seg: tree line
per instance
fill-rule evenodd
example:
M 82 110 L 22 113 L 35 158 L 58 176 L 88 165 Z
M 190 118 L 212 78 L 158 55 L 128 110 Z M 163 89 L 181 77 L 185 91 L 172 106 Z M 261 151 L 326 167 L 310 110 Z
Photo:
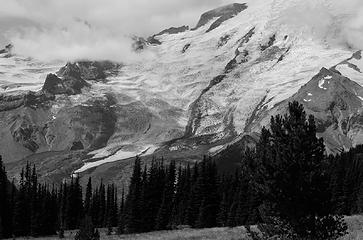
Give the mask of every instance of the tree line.
M 289 103 L 288 113 L 283 116 L 278 115 L 271 118 L 269 129 L 263 128 L 256 148 L 243 150 L 238 157 L 242 165 L 232 174 L 220 173 L 213 158 L 206 157 L 199 163 L 180 165 L 173 161 L 153 160 L 148 164 L 142 162 L 140 158 L 136 158 L 129 186 L 118 195 L 115 184 L 106 185 L 102 182 L 95 187 L 90 180 L 84 192 L 77 177 L 73 177 L 57 188 L 53 185 L 38 182 L 36 169 L 28 164 L 22 172 L 18 184 L 7 179 L 5 168 L 0 160 L 0 238 L 15 236 L 44 236 L 68 229 L 77 229 L 84 224 L 83 218 L 98 228 L 108 228 L 110 234 L 114 229 L 118 234 L 129 233 L 136 233 L 185 227 L 202 228 L 259 224 L 270 231 L 285 234 L 285 239 L 335 239 L 345 233 L 346 227 L 341 216 L 354 214 L 363 212 L 363 146 L 359 146 L 341 154 L 326 156 L 324 142 L 316 136 L 316 126 L 314 118 L 306 115 L 302 106 L 298 102 Z M 220 161 L 230 161 L 229 156 L 225 155 Z M 289 226 L 288 230 L 281 232 L 282 226 Z M 265 226 L 278 226 L 272 228 Z

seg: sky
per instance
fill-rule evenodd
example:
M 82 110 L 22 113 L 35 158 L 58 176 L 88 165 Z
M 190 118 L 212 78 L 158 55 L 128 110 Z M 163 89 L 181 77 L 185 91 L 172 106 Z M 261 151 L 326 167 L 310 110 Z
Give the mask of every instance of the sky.
M 69 61 L 85 59 L 100 60 L 131 61 L 140 57 L 131 50 L 131 44 L 130 36 L 136 35 L 146 37 L 165 29 L 173 26 L 177 27 L 182 25 L 195 26 L 201 14 L 206 11 L 234 2 L 254 2 L 259 1 L 263 4 L 265 0 L 0 0 L 0 47 L 10 42 L 15 45 L 15 53 L 32 57 L 42 60 L 60 60 Z M 363 48 L 363 0 L 273 0 L 291 6 L 286 8 L 281 14 L 281 23 L 290 25 L 296 28 L 307 26 L 314 30 L 318 37 L 333 38 L 357 48 Z M 332 8 L 340 12 L 341 19 L 335 17 Z M 338 36 L 328 36 L 333 33 Z M 331 5 L 332 9 L 325 7 Z
M 38 52 L 38 58 L 42 59 L 65 58 L 72 59 L 82 57 L 98 58 L 103 53 L 106 58 L 116 60 L 122 55 L 127 55 L 127 58 L 131 58 L 129 50 L 129 36 L 136 35 L 146 37 L 173 26 L 177 27 L 184 25 L 195 26 L 200 16 L 204 12 L 226 4 L 240 1 L 237 0 L 108 0 L 1 0 L 0 17 L 0 44 L 4 45 L 10 41 L 15 45 L 16 51 L 26 54 L 33 55 Z
M 285 9 L 280 14 L 281 24 L 286 24 L 293 28 L 300 29 L 306 27 L 310 29 L 310 34 L 317 39 L 322 39 L 331 45 L 340 45 L 344 47 L 349 47 L 353 49 L 358 49 L 363 50 L 363 0 L 303 0 L 295 2 Z

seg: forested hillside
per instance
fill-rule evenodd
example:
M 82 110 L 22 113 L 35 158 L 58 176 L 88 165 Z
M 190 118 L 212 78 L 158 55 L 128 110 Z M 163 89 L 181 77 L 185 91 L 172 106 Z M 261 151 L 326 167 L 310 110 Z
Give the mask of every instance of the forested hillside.
M 246 149 L 241 156 L 241 167 L 233 174 L 221 174 L 213 158 L 205 157 L 201 162 L 185 166 L 166 159 L 155 159 L 150 162 L 144 162 L 137 156 L 129 186 L 121 194 L 117 194 L 115 184 L 101 184 L 93 187 L 91 177 L 85 190 L 81 188 L 77 175 L 65 180 L 61 186 L 38 182 L 36 168 L 29 163 L 21 174 L 19 182 L 7 180 L 6 171 L 1 161 L 0 176 L 0 236 L 4 238 L 15 236 L 45 236 L 63 232 L 68 229 L 77 229 L 87 223 L 97 228 L 108 228 L 110 234 L 116 229 L 118 234 L 147 232 L 157 230 L 174 229 L 188 226 L 193 228 L 230 227 L 245 225 L 260 224 L 268 235 L 278 234 L 287 238 L 297 236 L 303 239 L 335 239 L 345 233 L 346 227 L 341 216 L 363 213 L 363 145 L 334 156 L 326 156 L 323 140 L 316 137 L 316 126 L 313 116 L 306 116 L 302 105 L 296 102 L 289 103 L 288 114 L 282 116 L 278 115 L 271 118 L 271 129 L 263 128 L 256 149 Z

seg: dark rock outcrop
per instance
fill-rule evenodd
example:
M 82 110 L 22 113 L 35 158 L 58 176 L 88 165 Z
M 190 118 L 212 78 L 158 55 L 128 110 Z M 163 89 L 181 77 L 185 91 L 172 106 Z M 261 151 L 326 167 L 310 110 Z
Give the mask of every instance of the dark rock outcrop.
M 265 51 L 266 49 L 270 47 L 275 43 L 276 39 L 276 35 L 275 34 L 273 35 L 269 38 L 269 40 L 266 44 L 262 45 L 261 45 L 260 49 L 261 47 L 261 51 Z
M 148 41 L 141 37 L 139 37 L 135 36 L 134 38 L 133 36 L 133 41 L 134 41 L 132 45 L 132 48 L 137 52 L 141 51 L 145 49 L 148 43 Z
M 0 49 L 0 54 L 7 54 L 5 53 L 10 54 L 13 47 L 13 45 L 11 44 L 7 44 L 9 45 L 6 45 L 4 49 Z
M 73 142 L 73 144 L 70 150 L 73 151 L 79 150 L 83 150 L 84 148 L 84 147 L 81 141 L 77 141 Z
M 182 53 L 184 53 L 190 48 L 191 44 L 189 43 L 185 45 L 182 50 Z
M 47 92 L 53 94 L 63 94 L 66 92 L 63 84 L 63 80 L 59 78 L 54 74 L 48 74 L 45 81 L 43 86 L 42 91 Z
M 147 38 L 146 43 L 153 45 L 161 45 L 162 43 L 155 37 L 160 36 L 166 34 L 175 34 L 187 31 L 188 29 L 189 31 L 189 26 L 182 26 L 180 27 L 172 27 L 164 30 L 154 35 Z M 142 41 L 138 43 L 142 43 L 144 41 Z M 142 46 L 142 45 L 143 44 L 139 45 Z
M 27 92 L 22 94 L 16 95 L 0 95 L 0 112 L 8 111 L 19 108 L 20 107 L 28 107 L 33 108 L 44 107 L 48 106 L 49 101 L 53 100 L 54 99 L 54 95 L 41 92 Z
M 148 44 L 155 45 L 161 45 L 162 44 L 159 40 L 155 38 L 157 36 L 152 36 L 147 39 Z
M 71 77 L 78 79 L 91 80 L 104 80 L 109 76 L 117 73 L 121 65 L 110 61 L 80 61 L 73 63 L 68 63 L 57 72 L 57 75 L 64 78 Z
M 206 31 L 209 32 L 218 27 L 225 21 L 232 18 L 244 10 L 247 9 L 247 5 L 245 4 L 233 3 L 235 4 L 230 4 L 207 12 L 203 14 L 202 15 L 200 19 L 195 28 L 191 30 L 195 30 L 203 26 L 209 22 L 214 18 L 219 18 L 214 22 L 213 22 L 209 29 Z
M 166 29 L 155 35 L 153 36 L 159 36 L 165 34 L 175 34 L 187 31 L 189 30 L 189 26 L 182 26 L 180 27 L 173 27 Z
M 21 144 L 32 152 L 36 152 L 38 150 L 39 146 L 37 142 L 37 136 L 39 129 L 35 126 L 32 125 L 28 123 L 24 120 L 21 124 L 20 126 L 13 125 L 11 129 L 11 133 L 15 142 Z
M 84 104 L 61 109 L 57 114 L 55 118 L 50 125 L 45 136 L 48 140 L 48 143 L 51 149 L 60 151 L 67 150 L 85 150 L 98 149 L 106 146 L 107 142 L 114 132 L 117 118 L 112 107 L 111 107 L 114 103 L 112 97 L 108 97 L 104 98 L 91 100 Z
M 71 95 L 80 94 L 82 90 L 82 88 L 91 86 L 91 85 L 81 78 L 80 77 L 80 73 L 76 71 L 71 71 L 67 73 L 70 75 L 65 76 L 64 79 L 59 78 L 55 75 L 53 74 L 48 74 L 42 89 L 43 92 L 52 94 L 56 95 L 60 94 L 64 94 Z

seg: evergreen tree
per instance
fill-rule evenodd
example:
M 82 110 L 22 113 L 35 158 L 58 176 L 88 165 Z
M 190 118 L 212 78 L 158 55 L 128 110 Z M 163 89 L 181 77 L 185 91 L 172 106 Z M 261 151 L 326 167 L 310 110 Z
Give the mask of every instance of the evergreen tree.
M 161 230 L 170 228 L 169 224 L 171 220 L 171 215 L 173 207 L 174 196 L 175 190 L 176 169 L 174 161 L 171 161 L 167 171 L 164 188 L 163 196 L 161 204 L 156 220 L 156 228 L 157 230 Z
M 5 168 L 2 161 L 2 157 L 0 155 L 0 239 L 2 238 L 9 237 L 11 233 L 9 230 L 11 229 L 12 222 L 11 218 L 10 205 L 11 203 L 8 189 L 10 184 L 9 183 L 6 172 Z
M 65 226 L 69 229 L 76 229 L 78 228 L 80 224 L 80 220 L 82 219 L 83 211 L 82 189 L 79 182 L 79 178 L 78 176 L 76 177 L 72 177 L 69 187 L 67 189 L 66 203 Z
M 106 193 L 105 186 L 102 180 L 101 181 L 98 191 L 98 202 L 99 206 L 98 213 L 98 217 L 96 226 L 99 227 L 104 227 L 106 223 L 105 217 L 106 215 Z
M 90 216 L 91 214 L 91 210 L 92 194 L 92 181 L 91 177 L 89 177 L 86 189 L 85 199 L 84 204 L 84 208 L 85 214 Z
M 218 181 L 217 183 L 218 178 L 217 169 L 215 163 L 210 158 L 208 159 L 205 157 L 202 164 L 201 172 L 199 176 L 200 177 L 202 194 L 202 200 L 199 211 L 199 218 L 197 224 L 198 227 L 203 228 L 208 228 L 213 227 L 217 225 L 217 218 L 219 203 L 219 196 L 217 191 L 218 189 Z
M 30 206 L 28 197 L 27 184 L 28 179 L 26 174 L 27 170 L 22 169 L 20 177 L 19 189 L 18 193 L 16 197 L 16 201 L 14 209 L 14 234 L 17 236 L 29 236 L 30 234 Z
M 125 212 L 126 228 L 127 232 L 131 233 L 140 232 L 141 224 L 142 213 L 141 198 L 142 183 L 141 172 L 141 165 L 140 158 L 136 156 L 136 158 L 130 183 L 128 196 L 126 202 L 126 214 Z
M 196 226 L 196 222 L 199 215 L 199 211 L 202 197 L 201 196 L 203 189 L 202 183 L 203 183 L 202 179 L 199 176 L 199 168 L 197 163 L 195 163 L 193 169 L 191 185 L 188 202 L 186 216 L 186 221 L 187 225 L 194 227 Z
M 271 118 L 271 134 L 265 134 L 270 136 L 266 159 L 262 159 L 266 163 L 265 169 L 269 169 L 270 172 L 268 182 L 268 186 L 270 190 L 271 198 L 275 203 L 278 211 L 283 218 L 288 220 L 298 233 L 303 236 L 316 236 L 316 221 L 317 217 L 323 217 L 330 214 L 329 203 L 328 180 L 324 166 L 324 153 L 325 149 L 323 140 L 316 137 L 316 128 L 314 119 L 311 115 L 307 118 L 302 106 L 297 102 L 289 103 L 288 113 L 283 117 L 279 115 Z
M 125 193 L 123 188 L 122 192 L 120 205 L 118 217 L 119 217 L 118 221 L 118 225 L 117 232 L 119 234 L 123 234 L 125 231 Z

